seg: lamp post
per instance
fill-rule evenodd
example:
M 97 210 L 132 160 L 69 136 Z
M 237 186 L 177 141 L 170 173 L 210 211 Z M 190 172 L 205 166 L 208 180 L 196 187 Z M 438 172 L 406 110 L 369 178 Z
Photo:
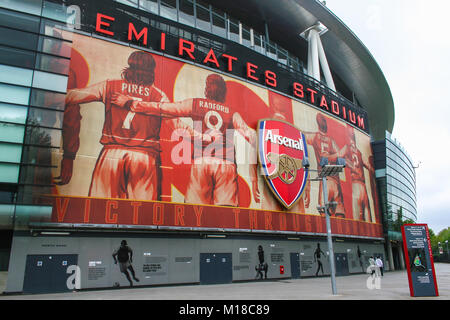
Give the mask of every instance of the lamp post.
M 447 248 L 447 262 L 449 259 L 449 253 L 448 244 L 448 240 L 445 240 L 445 241 Z
M 318 178 L 312 180 L 318 181 L 322 180 L 322 184 L 324 204 L 323 206 L 317 206 L 319 213 L 324 213 L 326 220 L 327 238 L 330 257 L 331 279 L 333 296 L 337 294 L 336 283 L 335 277 L 336 277 L 333 246 L 331 232 L 331 225 L 330 218 L 331 214 L 330 209 L 334 212 L 337 206 L 337 202 L 328 202 L 327 177 L 339 175 L 340 171 L 341 173 L 345 167 L 345 159 L 339 158 L 337 160 L 337 165 L 328 165 L 328 158 L 321 158 L 320 164 L 320 168 L 318 171 Z

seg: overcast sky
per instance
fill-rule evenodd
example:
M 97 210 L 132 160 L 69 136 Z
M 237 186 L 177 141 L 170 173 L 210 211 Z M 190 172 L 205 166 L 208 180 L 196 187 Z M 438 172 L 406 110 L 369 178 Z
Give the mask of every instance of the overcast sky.
M 443 229 L 450 227 L 450 131 L 449 127 L 450 113 L 450 38 L 448 34 L 448 24 L 450 8 L 450 2 L 443 0 L 326 0 L 327 7 L 351 29 L 370 51 L 384 73 L 392 92 L 395 110 L 395 121 L 393 135 L 404 147 L 416 165 L 421 164 L 416 170 L 417 188 L 418 223 L 426 223 L 436 234 Z

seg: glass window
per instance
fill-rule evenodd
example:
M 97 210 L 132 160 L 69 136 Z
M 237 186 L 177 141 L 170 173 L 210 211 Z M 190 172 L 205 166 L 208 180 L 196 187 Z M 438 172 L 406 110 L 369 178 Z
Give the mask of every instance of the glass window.
M 116 2 L 124 4 L 132 7 L 136 7 L 137 9 L 139 0 L 115 0 Z
M 52 74 L 40 71 L 35 71 L 33 79 L 33 87 L 49 90 L 57 91 L 62 92 L 66 92 L 67 87 L 67 83 L 68 77 L 66 76 Z
M 152 13 L 158 14 L 158 4 L 157 0 L 140 0 L 139 3 L 139 7 L 144 10 L 150 12 L 154 12 Z
M 54 3 L 48 1 L 44 1 L 42 12 L 42 16 L 45 17 L 55 20 L 63 22 L 67 22 L 67 19 L 69 16 L 66 5 Z
M 12 105 L 3 103 L 0 103 L 0 121 L 15 123 L 21 124 L 25 124 L 27 116 L 28 108 L 23 106 Z
M 36 64 L 36 69 L 67 75 L 69 73 L 70 61 L 69 59 L 54 57 L 56 56 L 51 56 L 43 54 L 39 54 L 37 55 Z
M 196 24 L 197 28 L 209 32 L 211 32 L 211 26 L 210 15 L 209 6 L 205 5 L 206 6 L 202 6 L 197 0 L 196 11 L 197 17 Z
M 21 162 L 22 146 L 22 145 L 0 143 L 0 162 L 12 162 L 19 163 Z
M 6 10 L 0 9 L 0 25 L 6 26 L 24 31 L 35 32 L 37 33 L 39 29 L 39 18 L 25 14 L 23 14 Z
M 31 86 L 31 83 L 33 72 L 32 70 L 14 67 L 4 65 L 0 65 L 0 82 L 2 82 L 26 86 Z
M 193 1 L 191 0 L 179 0 L 179 22 L 192 26 L 195 26 L 194 9 Z
M 13 85 L 0 84 L 0 100 L 1 102 L 12 103 L 17 104 L 28 105 L 30 89 L 29 88 L 13 86 Z
M 27 164 L 46 165 L 51 165 L 52 163 L 52 153 L 53 149 L 48 147 L 32 146 L 24 146 L 23 151 L 24 156 L 23 157 L 23 162 Z
M 226 21 L 224 17 L 222 16 L 220 16 L 215 13 L 213 13 L 212 16 L 212 30 L 213 34 L 217 35 L 221 37 L 226 38 L 227 34 L 226 27 Z
M 29 111 L 28 120 L 28 124 L 41 126 L 48 127 L 58 128 L 62 128 L 63 112 L 47 109 L 43 109 L 30 107 Z
M 38 45 L 37 50 L 43 52 L 48 53 L 59 56 L 70 58 L 71 56 L 71 51 L 72 47 L 70 42 L 64 41 L 58 39 L 50 38 L 44 36 L 40 36 L 38 43 Z
M 264 49 L 263 45 L 262 36 L 258 33 L 254 31 L 254 48 L 257 52 L 262 53 L 264 53 Z
M 13 0 L 4 0 L 0 1 L 0 7 L 3 7 L 15 10 L 33 14 L 35 15 L 39 15 L 41 14 L 42 4 L 42 0 L 19 0 L 21 1 Z
M 0 205 L 0 226 L 4 227 L 5 226 L 11 225 L 12 221 L 12 218 L 14 214 L 14 210 L 15 206 L 13 205 L 4 205 L 7 204 L 13 204 L 15 201 L 17 190 L 5 190 L 1 189 L 0 192 L 0 203 L 2 203 L 2 205 Z
M 30 68 L 34 68 L 35 58 L 35 53 L 19 49 L 12 48 L 0 46 L 0 63 L 2 63 L 21 67 Z
M 16 124 L 0 123 L 0 141 L 18 143 L 23 143 L 24 133 L 24 127 L 25 126 Z
M 288 52 L 286 50 L 279 47 L 278 48 L 278 61 L 283 64 L 287 65 Z
M 275 60 L 277 59 L 276 49 L 275 45 L 271 42 L 270 43 L 266 43 L 267 46 L 266 55 Z
M 65 106 L 65 94 L 63 94 L 36 89 L 32 89 L 30 101 L 30 105 L 35 106 L 47 108 L 60 110 L 64 110 Z
M 239 34 L 239 22 L 236 20 L 235 22 L 231 17 L 229 20 L 229 39 L 231 40 L 239 43 L 240 39 Z
M 5 45 L 25 49 L 32 50 L 36 50 L 37 40 L 37 35 L 26 32 L 4 28 L 5 27 L 0 27 L 0 43 Z
M 58 22 L 45 19 L 42 19 L 41 22 L 40 32 L 41 34 L 51 36 L 56 38 L 68 40 L 70 41 L 72 38 L 73 34 L 72 32 L 62 31 L 68 28 L 67 27 L 65 23 Z
M 26 166 L 22 166 L 22 173 L 20 179 L 20 183 L 38 185 L 52 185 L 52 167 L 29 166 L 25 165 Z
M 242 25 L 242 44 L 248 47 L 251 47 L 250 28 L 244 25 Z
M 176 0 L 161 0 L 160 11 L 160 15 L 164 17 L 172 20 L 177 21 L 177 15 Z
M 0 182 L 7 183 L 16 183 L 18 182 L 19 170 L 19 165 L 14 164 L 0 163 Z
M 54 147 L 59 147 L 61 143 L 61 129 L 52 129 L 44 128 L 40 127 L 28 126 L 26 130 L 25 142 L 26 144 L 43 146 Z

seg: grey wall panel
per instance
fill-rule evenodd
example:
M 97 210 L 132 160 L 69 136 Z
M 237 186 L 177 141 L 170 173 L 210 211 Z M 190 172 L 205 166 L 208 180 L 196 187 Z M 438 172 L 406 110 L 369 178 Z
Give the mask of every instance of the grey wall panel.
M 322 252 L 323 273 L 328 276 L 330 272 L 327 243 L 324 239 L 291 241 L 287 240 L 253 239 L 236 239 L 224 238 L 216 239 L 204 238 L 148 237 L 133 235 L 118 236 L 92 234 L 92 236 L 67 236 L 63 237 L 25 236 L 14 236 L 6 292 L 22 292 L 26 258 L 29 254 L 77 254 L 81 280 L 81 288 L 100 288 L 118 286 L 129 286 L 128 280 L 120 270 L 119 264 L 115 264 L 111 254 L 119 247 L 122 240 L 126 240 L 133 251 L 133 260 L 132 265 L 139 282 L 133 281 L 135 285 L 173 284 L 180 283 L 196 283 L 200 281 L 200 253 L 231 253 L 233 281 L 245 281 L 254 280 L 257 274 L 255 267 L 259 265 L 258 246 L 262 246 L 264 253 L 264 260 L 268 267 L 267 278 L 272 279 L 291 278 L 290 253 L 299 253 L 301 277 L 315 276 L 318 264 L 314 260 L 314 252 L 319 242 Z M 347 241 L 343 242 L 334 242 L 334 252 L 339 253 L 346 253 L 348 258 L 349 273 L 359 273 L 366 270 L 369 256 L 379 253 L 384 255 L 384 245 L 365 242 Z M 361 263 L 357 254 L 358 244 L 361 252 Z M 280 274 L 280 266 L 284 267 L 284 274 Z

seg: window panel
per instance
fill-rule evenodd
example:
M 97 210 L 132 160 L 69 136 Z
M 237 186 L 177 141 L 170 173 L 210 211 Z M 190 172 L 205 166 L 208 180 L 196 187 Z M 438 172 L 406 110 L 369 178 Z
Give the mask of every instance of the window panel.
M 6 142 L 19 143 L 23 143 L 25 128 L 23 125 L 13 124 L 4 123 L 0 123 L 0 141 Z
M 0 46 L 0 63 L 12 65 L 16 66 L 29 68 L 33 68 L 35 63 L 35 53 L 19 49 L 12 48 Z
M 0 2 L 0 7 L 2 7 L 24 12 L 32 14 L 39 15 L 41 14 L 42 4 L 42 0 L 19 0 L 21 1 L 13 0 L 3 0 L 1 1 Z
M 256 51 L 260 53 L 264 53 L 264 50 L 262 38 L 260 34 L 254 31 L 254 44 L 255 44 L 254 48 Z
M 136 7 L 137 9 L 138 5 L 138 0 L 116 0 L 116 2 L 124 4 L 132 7 Z
M 45 37 L 46 36 L 40 36 L 38 43 L 38 45 L 37 50 L 42 52 L 64 57 L 69 58 L 71 57 L 71 53 L 72 47 L 70 42 L 65 41 L 57 39 Z
M 0 225 L 3 229 L 6 226 L 12 226 L 12 218 L 14 214 L 14 210 L 15 206 L 13 205 L 6 205 L 9 204 L 13 204 L 15 201 L 16 196 L 16 192 L 12 191 L 6 191 L 0 190 Z
M 206 8 L 198 4 L 198 0 L 197 2 L 196 11 L 197 16 L 196 25 L 199 29 L 209 32 L 211 32 L 211 28 L 210 13 L 209 9 L 207 6 Z
M 239 23 L 237 22 L 233 22 L 232 19 L 230 19 L 229 24 L 229 33 L 230 37 L 229 39 L 236 42 L 239 42 Z
M 51 56 L 43 54 L 38 54 L 36 58 L 36 69 L 63 74 L 64 75 L 68 75 L 69 71 L 70 64 L 70 60 L 69 59 L 54 57 L 56 56 Z
M 58 128 L 62 128 L 63 112 L 53 110 L 34 108 L 30 107 L 29 111 L 28 120 L 28 124 L 33 125 L 48 127 Z
M 0 102 L 13 103 L 17 104 L 28 105 L 30 89 L 28 88 L 4 84 L 0 84 Z
M 4 65 L 0 65 L 0 82 L 3 82 L 25 86 L 31 86 L 31 83 L 33 72 L 32 70 L 15 67 L 8 66 Z
M 192 26 L 195 26 L 194 9 L 193 1 L 191 0 L 180 0 L 179 3 L 179 22 Z
M 160 14 L 161 16 L 172 20 L 177 21 L 177 15 L 176 0 L 161 0 L 160 10 Z
M 32 89 L 30 103 L 30 105 L 34 106 L 47 108 L 61 110 L 65 110 L 65 94 L 60 93 L 52 92 L 36 89 Z
M 250 29 L 247 27 L 243 25 L 242 26 L 242 44 L 248 47 L 252 47 L 251 46 Z
M 38 33 L 39 27 L 39 18 L 25 14 L 23 14 L 6 10 L 0 9 L 0 25 L 1 25 L 21 30 L 25 31 L 34 32 Z
M 25 143 L 27 144 L 43 146 L 54 147 L 59 147 L 61 144 L 61 130 L 57 129 L 51 129 L 39 127 L 32 126 L 28 126 L 26 130 Z
M 32 165 L 22 165 L 22 170 L 20 178 L 20 183 L 26 184 L 41 185 L 52 185 L 52 167 L 43 167 Z
M 39 165 L 48 166 L 52 165 L 52 154 L 55 150 L 49 147 L 35 146 L 24 146 L 23 149 L 23 157 L 22 161 L 26 164 L 32 164 Z
M 224 17 L 217 15 L 213 13 L 212 17 L 213 19 L 212 32 L 216 35 L 226 38 L 226 21 Z
M 66 92 L 67 87 L 67 83 L 68 77 L 66 76 L 57 75 L 39 71 L 35 71 L 33 79 L 33 87 L 38 88 L 49 90 L 62 92 Z
M 15 123 L 20 124 L 25 124 L 27 116 L 28 108 L 23 106 L 12 105 L 4 103 L 0 103 L 0 121 Z
M 8 144 L 4 143 L 0 143 L 0 162 L 9 162 L 20 163 L 21 161 L 22 149 L 22 145 Z
M 73 33 L 71 32 L 64 32 L 64 31 L 67 27 L 65 23 L 58 22 L 49 20 L 43 18 L 41 21 L 40 33 L 44 35 L 51 36 L 57 38 L 66 40 L 70 41 L 73 37 Z
M 2 44 L 14 47 L 31 50 L 35 50 L 37 43 L 37 35 L 29 33 L 11 29 L 0 27 L 0 44 Z
M 278 60 L 279 62 L 287 65 L 287 60 L 288 52 L 285 50 L 279 47 L 278 50 Z
M 158 4 L 157 0 L 140 0 L 139 3 L 139 7 L 144 10 L 146 11 L 153 12 L 153 13 L 158 14 Z
M 266 50 L 267 56 L 268 56 L 273 59 L 275 60 L 277 59 L 276 48 L 273 43 L 268 43 L 266 44 L 267 46 L 267 52 Z
M 19 172 L 19 165 L 12 164 L 0 163 L 0 182 L 7 183 L 16 183 L 18 182 Z
M 45 17 L 55 20 L 63 22 L 67 22 L 68 20 L 69 15 L 67 11 L 67 7 L 65 5 L 44 1 L 42 12 L 42 16 Z

